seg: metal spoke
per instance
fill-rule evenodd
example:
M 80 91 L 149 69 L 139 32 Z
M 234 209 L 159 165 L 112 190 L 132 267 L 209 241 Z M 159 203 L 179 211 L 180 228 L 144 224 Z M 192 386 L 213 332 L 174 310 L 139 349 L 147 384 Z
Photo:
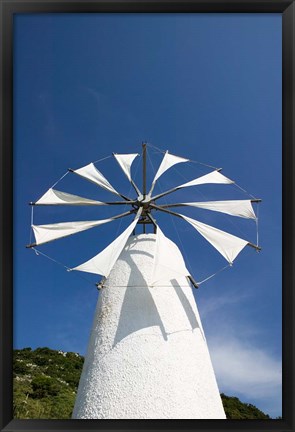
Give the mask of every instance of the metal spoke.
M 118 191 L 119 196 L 121 196 L 124 200 L 129 201 L 133 201 L 128 197 L 127 197 L 119 192 Z M 68 171 L 75 174 L 76 173 L 75 170 L 71 169 L 73 168 L 68 168 Z M 83 178 L 86 178 L 82 176 L 80 176 Z M 92 183 L 96 184 L 97 183 L 93 182 Z M 89 181 L 91 182 L 91 180 L 87 180 Z M 98 184 L 97 186 L 99 186 Z
M 156 209 L 157 210 L 173 215 L 178 217 L 184 220 L 185 220 L 182 215 L 179 214 L 170 210 L 165 209 L 162 207 L 158 206 L 154 204 L 150 204 L 151 207 Z M 247 245 L 253 248 L 257 251 L 261 251 L 261 247 L 258 246 L 250 242 L 248 242 Z
M 126 216 L 130 215 L 137 212 L 137 209 L 132 209 L 134 210 L 131 210 L 127 212 L 125 212 L 121 214 L 114 216 L 111 218 L 110 219 L 114 220 L 125 217 Z M 25 246 L 27 247 L 25 248 L 32 248 L 38 245 L 36 244 L 38 243 L 33 243 Z
M 170 203 L 172 204 L 167 204 L 159 205 L 159 207 L 164 208 L 175 207 L 188 206 L 192 203 Z M 261 199 L 250 199 L 251 203 L 258 203 L 262 201 Z M 206 201 L 202 201 L 202 203 L 206 203 Z M 216 202 L 218 202 L 217 200 Z
M 140 190 L 139 189 L 131 177 L 131 183 L 135 190 L 138 196 L 142 195 L 141 194 Z
M 158 199 L 169 194 L 178 190 L 179 188 L 179 186 L 176 187 L 171 189 L 155 196 L 150 198 L 152 199 L 151 200 L 153 201 Z
M 137 201 L 135 200 L 131 200 L 129 201 L 123 201 L 105 202 L 100 202 L 97 205 L 88 203 L 82 204 L 70 204 L 66 203 L 54 204 L 45 204 L 39 203 L 41 204 L 36 204 L 36 202 L 29 202 L 29 205 L 34 206 L 36 205 L 41 206 L 47 206 L 49 205 L 54 206 L 52 205 L 61 206 L 65 205 L 74 206 L 92 206 L 111 205 L 133 205 L 137 203 Z

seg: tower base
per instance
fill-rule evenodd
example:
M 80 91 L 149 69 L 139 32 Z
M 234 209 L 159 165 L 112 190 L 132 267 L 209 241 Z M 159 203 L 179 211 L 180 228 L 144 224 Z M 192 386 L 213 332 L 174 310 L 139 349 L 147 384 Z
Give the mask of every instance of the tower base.
M 152 287 L 148 285 L 151 278 L 156 238 L 155 234 L 142 234 L 130 238 L 109 276 L 105 286 L 101 291 L 96 309 L 93 327 L 72 417 L 76 419 L 222 419 L 226 418 L 216 381 L 198 311 L 191 288 L 185 277 L 169 281 L 165 285 Z M 170 241 L 172 250 L 182 259 L 180 252 L 174 243 Z

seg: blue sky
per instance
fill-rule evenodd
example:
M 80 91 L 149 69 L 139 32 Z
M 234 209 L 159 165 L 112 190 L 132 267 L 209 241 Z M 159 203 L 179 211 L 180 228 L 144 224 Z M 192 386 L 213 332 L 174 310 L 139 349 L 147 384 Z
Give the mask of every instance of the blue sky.
M 25 248 L 30 239 L 30 201 L 35 201 L 70 168 L 77 168 L 115 153 L 141 153 L 141 142 L 149 142 L 149 180 L 160 162 L 162 155 L 157 149 L 222 168 L 222 172 L 251 194 L 264 200 L 259 207 L 261 254 L 246 246 L 233 266 L 203 284 L 195 294 L 206 335 L 220 390 L 257 406 L 274 417 L 281 414 L 281 116 L 281 14 L 131 14 L 29 14 L 15 16 L 14 90 L 14 347 L 45 347 L 85 353 L 98 294 L 94 284 L 100 278 L 94 275 L 65 271 L 64 267 Z M 166 235 L 178 244 L 195 279 L 200 281 L 226 265 L 226 261 L 185 222 L 156 214 L 159 224 Z M 40 251 L 71 268 L 96 254 L 130 223 L 129 218 L 39 247 Z M 101 219 L 121 212 L 122 208 L 86 208 L 37 208 L 34 215 L 35 224 L 77 220 Z M 255 223 L 194 209 L 182 211 L 190 216 L 256 242 Z M 194 201 L 205 199 L 244 199 L 248 196 L 233 186 L 204 187 L 185 190 L 168 199 Z M 201 164 L 179 164 L 161 177 L 156 190 L 161 191 L 210 171 Z M 58 185 L 57 189 L 100 200 L 113 200 L 114 196 L 69 173 Z M 132 194 L 127 180 L 114 160 L 109 158 L 96 165 L 119 191 Z M 141 157 L 134 162 L 133 174 L 141 187 Z

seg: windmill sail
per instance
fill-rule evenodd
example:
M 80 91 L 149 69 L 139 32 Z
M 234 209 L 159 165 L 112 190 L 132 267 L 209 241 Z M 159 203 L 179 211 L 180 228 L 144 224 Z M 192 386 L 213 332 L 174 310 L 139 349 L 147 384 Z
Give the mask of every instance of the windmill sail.
M 152 183 L 151 189 L 149 193 L 149 195 L 151 194 L 154 188 L 155 184 L 157 180 L 163 173 L 176 164 L 184 162 L 188 162 L 190 160 L 181 157 L 170 154 L 169 154 L 167 150 L 166 152 L 159 167 L 157 172 Z
M 181 185 L 177 187 L 177 189 L 204 184 L 208 184 L 212 183 L 217 184 L 233 184 L 234 182 L 220 173 L 220 172 L 216 170 L 212 172 L 197 178 Z
M 102 251 L 100 253 L 84 263 L 72 269 L 85 272 L 97 274 L 107 277 L 123 249 L 126 243 L 128 238 L 131 234 L 135 227 L 142 211 L 142 208 L 140 208 L 134 220 L 125 230 L 122 234 L 118 237 Z
M 179 215 L 194 227 L 209 243 L 218 250 L 221 255 L 231 264 L 232 264 L 234 260 L 241 251 L 249 242 L 245 240 L 211 226 L 200 222 L 194 219 L 188 217 L 184 215 Z
M 96 184 L 104 189 L 105 189 L 115 194 L 120 196 L 120 193 L 116 191 L 113 187 L 103 175 L 94 165 L 95 164 L 91 163 L 87 165 L 76 170 L 72 170 L 74 173 Z
M 101 252 L 86 262 L 74 268 L 74 270 L 100 274 L 107 276 L 121 252 L 129 236 L 135 227 L 142 213 L 142 218 L 140 222 L 143 224 L 145 233 L 146 224 L 153 224 L 155 233 L 156 224 L 152 212 L 157 210 L 169 213 L 185 220 L 195 229 L 231 264 L 246 245 L 252 246 L 257 250 L 261 249 L 258 245 L 258 221 L 251 203 L 262 201 L 257 199 L 192 202 L 185 202 L 174 204 L 157 205 L 155 201 L 166 195 L 183 188 L 207 184 L 233 184 L 234 181 L 226 177 L 216 169 L 210 172 L 155 196 L 150 196 L 157 180 L 170 168 L 177 164 L 191 161 L 189 160 L 166 152 L 154 177 L 149 194 L 146 194 L 146 169 L 145 144 L 143 144 L 143 168 L 144 177 L 143 181 L 144 191 L 142 195 L 132 178 L 131 173 L 132 163 L 138 155 L 137 153 L 123 154 L 112 154 L 139 196 L 133 199 L 126 197 L 115 189 L 98 169 L 91 163 L 78 169 L 70 171 L 90 181 L 106 190 L 122 197 L 125 201 L 102 202 L 60 191 L 53 189 L 57 182 L 40 198 L 30 205 L 40 206 L 45 205 L 67 205 L 72 206 L 89 205 L 94 206 L 117 205 L 129 205 L 129 211 L 120 215 L 100 220 L 65 222 L 42 225 L 35 225 L 33 221 L 33 209 L 32 207 L 31 226 L 35 236 L 36 243 L 26 246 L 29 248 L 78 233 L 109 222 L 121 217 L 137 212 L 135 220 L 127 227 L 123 233 Z M 243 239 L 184 215 L 167 210 L 171 207 L 177 207 L 180 206 L 187 206 L 224 213 L 232 216 L 255 220 L 257 232 L 257 241 L 255 245 Z M 176 266 L 169 248 L 169 241 L 158 227 L 157 231 L 157 250 L 152 278 L 155 285 L 165 277 L 190 276 L 186 266 Z
M 115 154 L 116 153 L 113 154 L 118 163 L 130 182 L 132 181 L 131 174 L 131 166 L 135 158 L 140 155 L 138 153 L 134 154 Z
M 182 257 L 179 253 L 176 254 L 175 250 L 171 250 L 171 242 L 165 236 L 161 230 L 159 226 L 157 226 L 156 248 L 154 258 L 154 264 L 152 276 L 151 281 L 151 285 L 156 285 L 170 281 L 170 280 L 178 278 L 182 276 L 188 276 L 189 272 L 186 267 Z
M 99 201 L 89 199 L 75 195 L 63 192 L 50 188 L 34 205 L 104 205 L 104 203 Z
M 114 220 L 114 218 L 107 219 L 94 221 L 83 221 L 67 222 L 51 224 L 41 225 L 32 225 L 36 241 L 35 245 L 40 245 L 46 243 L 81 232 L 103 224 L 110 222 Z
M 228 214 L 234 216 L 251 219 L 255 219 L 256 221 L 256 216 L 252 207 L 251 200 L 227 200 L 225 201 L 215 201 L 197 202 L 193 202 L 181 203 L 178 205 L 185 206 L 190 206 L 199 208 Z M 164 206 L 166 207 L 173 207 L 173 204 L 169 205 Z
M 216 170 L 209 173 L 207 174 L 192 180 L 188 182 L 181 185 L 175 187 L 169 190 L 157 195 L 152 198 L 154 200 L 158 199 L 162 197 L 178 190 L 185 187 L 195 186 L 197 185 L 214 183 L 212 184 L 233 184 L 234 182 L 220 173 L 218 170 Z

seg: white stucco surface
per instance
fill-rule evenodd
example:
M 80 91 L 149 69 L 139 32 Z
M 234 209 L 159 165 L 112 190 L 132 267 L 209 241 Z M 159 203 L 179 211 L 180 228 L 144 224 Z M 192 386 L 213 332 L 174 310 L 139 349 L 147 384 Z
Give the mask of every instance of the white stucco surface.
M 101 291 L 96 309 L 93 326 L 72 418 L 82 419 L 225 419 L 225 415 L 192 290 L 185 278 L 169 281 L 164 286 L 148 287 L 153 267 L 153 257 L 156 238 L 154 234 L 143 234 L 131 237 L 111 272 L 105 287 Z M 182 261 L 182 257 L 175 244 L 171 242 L 171 247 Z

